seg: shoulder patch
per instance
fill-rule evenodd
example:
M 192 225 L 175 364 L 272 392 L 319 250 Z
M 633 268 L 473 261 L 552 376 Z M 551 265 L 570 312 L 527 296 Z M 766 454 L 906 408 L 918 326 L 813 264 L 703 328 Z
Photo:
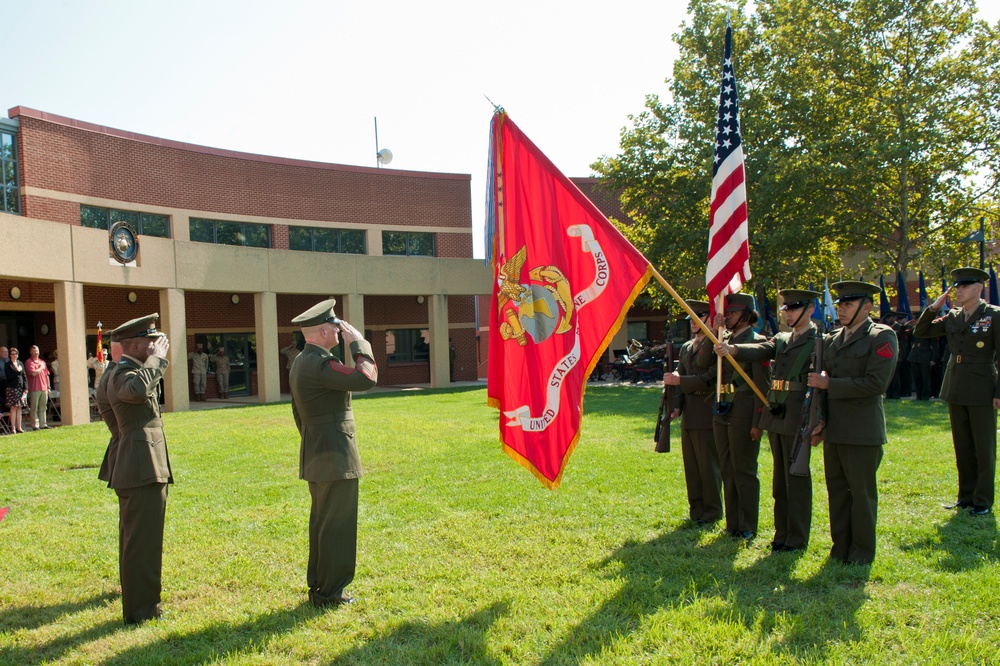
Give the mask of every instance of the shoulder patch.
M 876 354 L 883 358 L 892 358 L 894 355 L 891 343 L 886 342 L 876 348 Z
M 330 367 L 334 370 L 340 373 L 345 374 L 353 374 L 354 369 L 343 364 L 335 359 L 329 361 Z

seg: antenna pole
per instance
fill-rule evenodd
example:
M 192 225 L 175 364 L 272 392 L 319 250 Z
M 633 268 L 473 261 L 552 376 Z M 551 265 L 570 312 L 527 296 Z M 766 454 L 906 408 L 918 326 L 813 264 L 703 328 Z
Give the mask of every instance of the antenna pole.
M 377 117 L 374 117 L 375 140 L 376 146 L 376 162 L 377 168 L 380 168 L 381 166 L 378 155 L 379 153 L 378 132 L 377 127 Z

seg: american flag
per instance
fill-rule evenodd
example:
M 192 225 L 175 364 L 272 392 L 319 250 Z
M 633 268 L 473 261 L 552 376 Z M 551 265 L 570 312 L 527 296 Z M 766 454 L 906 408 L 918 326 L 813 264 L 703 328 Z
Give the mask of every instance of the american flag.
M 744 161 L 739 123 L 739 108 L 736 82 L 731 55 L 732 29 L 727 18 L 725 41 L 725 56 L 720 90 L 716 145 L 714 154 L 712 186 L 710 204 L 710 224 L 706 278 L 706 289 L 714 317 L 717 296 L 738 292 L 743 284 L 750 279 L 747 206 Z

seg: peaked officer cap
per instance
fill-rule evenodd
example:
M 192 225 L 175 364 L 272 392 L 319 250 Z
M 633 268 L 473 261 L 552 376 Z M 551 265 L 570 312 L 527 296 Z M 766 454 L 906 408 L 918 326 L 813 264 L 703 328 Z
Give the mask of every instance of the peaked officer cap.
M 685 303 L 700 317 L 710 313 L 710 305 L 708 302 L 688 299 L 685 299 Z
M 743 310 L 752 310 L 754 307 L 754 299 L 752 295 L 740 293 L 726 295 L 725 312 L 731 312 Z
M 108 333 L 111 340 L 117 342 L 125 339 L 136 338 L 150 338 L 163 337 L 166 335 L 156 329 L 156 322 L 159 316 L 157 312 L 153 314 L 137 318 L 123 324 Z
M 792 289 L 779 290 L 779 295 L 783 300 L 782 309 L 795 309 L 801 307 L 806 307 L 811 304 L 814 304 L 816 299 L 821 298 L 821 294 L 812 290 Z
M 837 293 L 837 298 L 835 303 L 839 303 L 843 301 L 849 301 L 867 298 L 874 300 L 872 297 L 880 292 L 880 287 L 877 285 L 860 281 L 842 281 L 831 285 L 831 289 Z
M 989 274 L 985 271 L 972 267 L 961 267 L 951 271 L 955 286 L 976 283 L 981 283 L 985 284 L 989 278 Z
M 340 320 L 334 312 L 334 307 L 337 301 L 332 298 L 321 302 L 292 319 L 292 323 L 304 327 L 317 326 L 324 323 L 340 324 Z

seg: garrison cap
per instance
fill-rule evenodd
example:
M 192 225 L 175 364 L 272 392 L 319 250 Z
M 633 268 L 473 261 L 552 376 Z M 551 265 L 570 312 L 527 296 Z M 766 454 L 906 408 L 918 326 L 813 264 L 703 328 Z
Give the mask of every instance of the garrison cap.
M 831 285 L 831 289 L 836 292 L 838 297 L 835 302 L 858 300 L 865 298 L 874 300 L 872 297 L 880 292 L 880 287 L 877 285 L 860 281 L 842 281 Z
M 754 307 L 754 299 L 752 295 L 740 293 L 726 295 L 725 308 L 725 312 L 733 312 L 743 310 L 752 310 Z
M 972 267 L 960 267 L 951 271 L 955 286 L 974 283 L 981 283 L 985 284 L 989 278 L 989 274 L 985 271 Z
M 166 335 L 156 329 L 156 322 L 159 316 L 157 312 L 153 314 L 137 318 L 129 321 L 121 325 L 108 333 L 109 338 L 113 341 L 118 342 L 125 339 L 136 338 L 152 338 L 163 337 Z
M 783 299 L 782 309 L 794 309 L 807 306 L 815 303 L 816 299 L 821 298 L 821 294 L 812 290 L 790 289 L 779 290 L 779 294 Z
M 339 324 L 341 320 L 334 314 L 334 307 L 337 301 L 332 298 L 321 302 L 292 319 L 292 323 L 304 327 L 316 326 L 325 323 Z
M 689 299 L 685 299 L 685 303 L 700 317 L 707 315 L 710 311 L 710 305 L 708 302 Z

